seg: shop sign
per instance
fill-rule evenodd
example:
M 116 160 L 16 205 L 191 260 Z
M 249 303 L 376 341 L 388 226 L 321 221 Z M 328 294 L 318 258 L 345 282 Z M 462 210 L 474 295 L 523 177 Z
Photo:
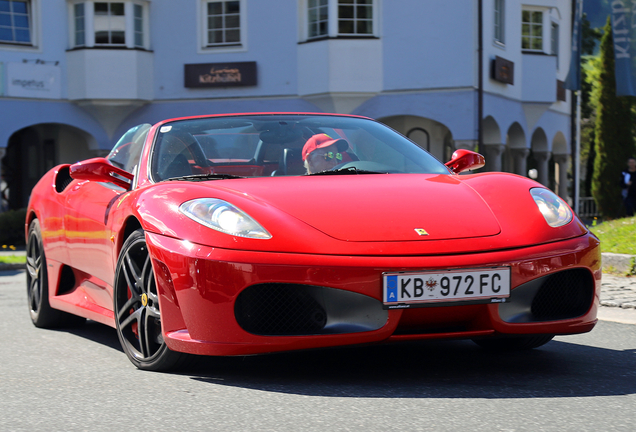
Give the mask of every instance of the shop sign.
M 236 62 L 234 63 L 219 63 L 197 64 L 185 64 L 185 87 L 190 88 L 253 86 L 257 84 L 256 62 Z
M 491 77 L 495 80 L 504 83 L 512 85 L 514 84 L 514 63 L 511 61 L 502 58 L 497 55 L 492 62 L 492 66 Z
M 60 67 L 55 65 L 40 64 L 27 62 L 29 63 L 9 63 L 5 64 L 6 79 L 6 87 L 5 92 L 7 96 L 12 97 L 61 99 L 61 76 Z

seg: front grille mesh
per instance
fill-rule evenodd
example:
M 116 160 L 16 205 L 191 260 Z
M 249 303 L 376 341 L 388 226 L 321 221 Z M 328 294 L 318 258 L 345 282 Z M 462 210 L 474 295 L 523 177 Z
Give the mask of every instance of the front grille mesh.
M 584 315 L 589 309 L 592 302 L 594 291 L 594 281 L 589 271 L 582 269 L 574 269 L 556 273 L 548 277 L 533 299 L 531 307 L 531 312 L 536 321 L 543 320 L 555 320 L 572 318 Z
M 327 319 L 327 314 L 325 310 L 311 294 L 309 287 L 303 285 L 287 284 L 262 284 L 249 287 L 238 296 L 235 306 L 235 314 L 238 324 L 245 330 L 251 333 L 261 335 L 305 335 L 318 334 L 325 326 Z

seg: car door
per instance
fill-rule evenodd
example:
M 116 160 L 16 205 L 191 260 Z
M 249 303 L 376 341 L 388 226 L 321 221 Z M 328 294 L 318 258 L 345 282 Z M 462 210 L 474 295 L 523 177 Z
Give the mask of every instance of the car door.
M 76 270 L 76 277 L 80 277 L 85 280 L 84 286 L 87 292 L 88 300 L 100 306 L 108 309 L 112 309 L 112 299 L 109 288 L 113 285 L 114 272 L 113 267 L 113 243 L 111 238 L 113 234 L 108 226 L 109 213 L 113 204 L 125 190 L 109 184 L 92 181 L 80 181 L 72 186 L 66 197 L 66 213 L 64 221 L 69 264 Z
M 113 285 L 116 258 L 114 248 L 114 234 L 109 226 L 109 220 L 112 207 L 118 199 L 127 190 L 112 183 L 89 180 L 80 180 L 73 184 L 66 196 L 64 226 L 66 234 L 65 240 L 69 263 L 84 280 L 83 285 L 89 301 L 107 309 L 112 309 L 112 296 L 111 289 Z M 142 149 L 151 125 L 143 124 L 134 127 L 125 133 L 111 151 L 107 158 L 111 164 L 132 174 L 136 171 Z

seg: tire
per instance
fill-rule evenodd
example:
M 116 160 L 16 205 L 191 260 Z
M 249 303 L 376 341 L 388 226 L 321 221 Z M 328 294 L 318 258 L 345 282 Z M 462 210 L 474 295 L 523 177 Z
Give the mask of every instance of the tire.
M 485 349 L 501 351 L 517 351 L 533 349 L 544 345 L 553 339 L 555 335 L 535 335 L 533 336 L 525 336 L 507 337 L 495 338 L 473 339 L 473 342 Z
M 30 316 L 33 323 L 36 327 L 43 328 L 49 328 L 75 326 L 85 322 L 84 318 L 63 312 L 52 308 L 49 302 L 49 294 L 47 264 L 43 246 L 41 228 L 38 219 L 34 219 L 30 224 L 29 229 L 26 249 L 27 261 L 26 271 L 27 294 Z
M 141 229 L 132 233 L 124 243 L 117 265 L 114 285 L 114 310 L 117 332 L 122 348 L 132 363 L 139 369 L 154 371 L 169 371 L 179 366 L 187 359 L 187 354 L 171 351 L 166 345 L 162 335 L 161 318 L 155 278 L 143 231 Z

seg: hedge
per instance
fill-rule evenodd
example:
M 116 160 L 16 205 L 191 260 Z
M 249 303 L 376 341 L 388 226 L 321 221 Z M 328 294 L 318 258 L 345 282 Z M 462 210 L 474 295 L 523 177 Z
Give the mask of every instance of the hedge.
M 25 229 L 26 209 L 21 209 L 19 210 L 10 210 L 0 213 L 0 247 L 3 245 L 25 245 Z

